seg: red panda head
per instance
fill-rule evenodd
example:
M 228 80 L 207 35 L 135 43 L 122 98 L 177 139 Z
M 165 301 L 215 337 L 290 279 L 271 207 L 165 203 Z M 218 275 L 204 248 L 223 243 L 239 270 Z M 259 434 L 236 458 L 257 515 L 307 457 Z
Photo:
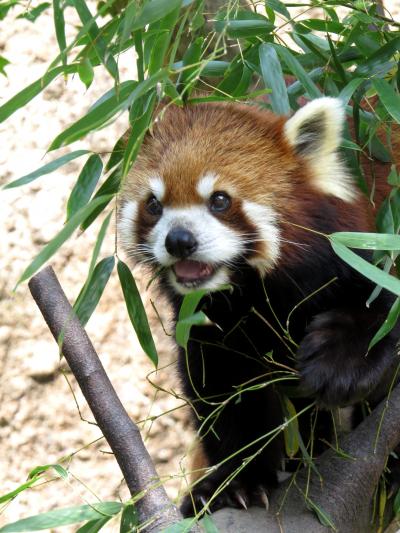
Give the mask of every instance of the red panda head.
M 351 203 L 358 196 L 353 183 L 337 156 L 344 119 L 344 111 L 340 101 L 332 98 L 322 98 L 311 102 L 288 119 L 254 107 L 236 104 L 203 104 L 182 108 L 171 106 L 164 109 L 145 140 L 134 167 L 127 177 L 122 191 L 119 227 L 122 243 L 130 256 L 136 260 L 167 268 L 169 283 L 181 294 L 200 288 L 215 290 L 230 280 L 238 264 L 246 263 L 264 274 L 278 267 L 285 244 L 293 238 L 294 225 L 312 223 L 307 217 L 317 198 L 328 196 L 345 203 Z M 291 230 L 286 222 L 293 222 Z

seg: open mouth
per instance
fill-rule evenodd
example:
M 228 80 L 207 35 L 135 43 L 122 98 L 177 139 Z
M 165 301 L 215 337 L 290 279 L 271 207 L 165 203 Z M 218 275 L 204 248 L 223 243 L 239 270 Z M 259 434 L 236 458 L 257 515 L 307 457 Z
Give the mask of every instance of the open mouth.
M 216 271 L 216 267 L 210 264 L 188 259 L 177 261 L 172 267 L 176 277 L 177 282 L 189 287 L 195 287 L 200 285 L 211 278 Z

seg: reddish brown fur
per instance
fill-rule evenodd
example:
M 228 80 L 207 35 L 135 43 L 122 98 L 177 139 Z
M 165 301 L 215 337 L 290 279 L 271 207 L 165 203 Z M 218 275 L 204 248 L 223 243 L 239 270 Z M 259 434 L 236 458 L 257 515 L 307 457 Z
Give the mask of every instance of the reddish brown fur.
M 230 210 L 228 223 L 232 225 L 236 219 L 240 227 L 249 230 L 250 224 L 242 219 L 240 205 L 242 199 L 271 206 L 278 214 L 283 237 L 290 241 L 301 242 L 307 239 L 303 231 L 295 225 L 310 227 L 313 207 L 320 205 L 320 199 L 329 197 L 328 206 L 340 206 L 341 218 L 337 221 L 339 230 L 374 230 L 375 211 L 368 199 L 360 193 L 357 202 L 347 203 L 333 196 L 328 197 L 313 186 L 310 177 L 312 171 L 305 158 L 297 155 L 284 136 L 283 130 L 285 118 L 249 105 L 217 103 L 184 107 L 167 107 L 162 110 L 151 134 L 147 135 L 134 170 L 135 179 L 128 180 L 125 190 L 125 197 L 143 201 L 149 190 L 148 179 L 153 176 L 161 176 L 166 186 L 166 193 L 162 203 L 166 206 L 184 206 L 205 203 L 196 190 L 198 179 L 210 171 L 219 175 L 214 190 L 226 190 L 234 199 L 235 217 Z M 389 170 L 387 164 L 374 162 L 376 206 L 388 192 L 386 180 Z M 292 246 L 283 244 L 282 255 L 289 262 L 297 260 L 298 250 Z M 363 162 L 366 175 L 371 177 L 371 162 L 364 158 Z M 143 224 L 151 227 L 151 221 L 144 217 Z

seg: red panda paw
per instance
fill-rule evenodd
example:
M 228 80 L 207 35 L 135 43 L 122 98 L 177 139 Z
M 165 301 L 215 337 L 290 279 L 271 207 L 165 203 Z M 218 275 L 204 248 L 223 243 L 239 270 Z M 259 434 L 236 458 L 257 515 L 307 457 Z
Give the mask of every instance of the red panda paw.
M 366 320 L 362 321 L 361 317 L 342 309 L 321 313 L 315 317 L 308 328 L 307 333 L 300 344 L 297 354 L 297 367 L 300 373 L 300 385 L 306 393 L 315 398 L 322 407 L 330 408 L 349 405 L 368 397 L 381 380 L 392 359 L 390 343 L 383 343 L 368 353 L 368 337 L 360 330 L 362 324 L 365 328 Z
M 224 489 L 220 491 L 221 482 L 213 479 L 209 477 L 196 484 L 191 493 L 185 496 L 181 505 L 181 511 L 184 517 L 189 517 L 207 512 L 212 513 L 220 509 L 227 507 L 247 510 L 250 505 L 264 506 L 267 510 L 269 505 L 268 495 L 269 491 L 266 486 L 260 484 L 251 489 L 243 483 L 237 478 L 233 479 Z

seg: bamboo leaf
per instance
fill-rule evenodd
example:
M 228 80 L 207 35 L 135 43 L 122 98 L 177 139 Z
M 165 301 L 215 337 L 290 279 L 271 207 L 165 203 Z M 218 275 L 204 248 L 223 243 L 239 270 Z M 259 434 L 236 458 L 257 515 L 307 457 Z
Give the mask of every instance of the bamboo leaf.
M 378 95 L 382 104 L 395 121 L 400 124 L 400 98 L 399 94 L 395 92 L 391 85 L 386 81 L 382 79 L 373 79 L 372 84 Z
M 362 78 L 354 78 L 343 88 L 339 95 L 339 99 L 343 102 L 344 105 L 347 105 L 354 93 L 358 88 L 365 80 Z
M 106 195 L 93 200 L 88 204 L 82 208 L 76 213 L 71 218 L 65 225 L 61 231 L 45 246 L 24 271 L 17 283 L 17 287 L 21 283 L 29 278 L 39 270 L 43 264 L 47 262 L 61 246 L 72 234 L 86 217 L 96 209 L 100 205 L 110 199 Z
M 287 424 L 284 428 L 284 436 L 285 446 L 286 452 L 289 458 L 294 457 L 298 451 L 300 446 L 299 441 L 299 428 L 297 415 L 296 410 L 293 404 L 286 395 L 282 395 L 281 400 L 284 416 L 286 420 Z
M 398 235 L 372 233 L 350 232 L 337 232 L 330 235 L 331 240 L 351 248 L 381 250 L 400 250 L 400 236 Z
M 88 202 L 92 194 L 101 175 L 103 167 L 101 159 L 97 154 L 92 154 L 88 159 L 83 168 L 71 193 L 67 203 L 67 221 L 81 208 Z
M 106 517 L 104 518 L 91 520 L 79 528 L 76 532 L 77 533 L 98 533 L 103 527 L 111 518 L 112 517 Z
M 290 51 L 284 47 L 275 45 L 275 48 L 278 54 L 285 63 L 290 71 L 298 80 L 303 86 L 311 98 L 313 99 L 321 97 L 322 95 L 320 91 L 304 68 Z
M 22 90 L 0 107 L 0 123 L 4 121 L 16 111 L 25 105 L 41 92 L 59 75 L 64 73 L 65 75 L 78 72 L 79 63 L 74 63 L 66 66 L 56 67 L 46 72 L 43 77 L 40 78 Z
M 270 95 L 271 103 L 273 111 L 278 114 L 287 115 L 290 113 L 290 106 L 285 82 L 282 70 L 276 51 L 272 45 L 265 43 L 259 47 L 260 66 L 265 85 L 267 87 L 271 88 L 272 91 Z
M 60 0 L 53 0 L 53 16 L 56 36 L 58 44 L 60 51 L 61 60 L 64 67 L 67 63 L 66 47 L 67 47 L 66 41 L 65 28 L 64 12 Z
M 134 328 L 140 344 L 144 351 L 155 365 L 156 367 L 158 363 L 158 357 L 146 314 L 137 286 L 130 270 L 127 265 L 120 260 L 118 260 L 117 269 L 122 289 L 130 320 Z
M 287 19 L 290 20 L 291 18 L 290 14 L 284 3 L 279 0 L 265 0 L 265 6 L 271 8 L 276 12 L 280 14 Z
M 176 341 L 178 345 L 186 349 L 190 334 L 191 327 L 195 325 L 199 326 L 209 324 L 210 322 L 207 316 L 201 311 L 199 311 L 185 318 L 179 320 L 176 325 Z
M 74 304 L 73 308 L 82 325 L 85 326 L 98 304 L 110 277 L 115 264 L 115 259 L 113 255 L 100 261 L 89 275 L 87 280 L 76 301 Z
M 368 348 L 370 350 L 382 339 L 392 330 L 397 323 L 400 317 L 400 296 L 394 302 L 389 312 L 387 317 L 384 322 L 374 336 L 370 342 Z
M 87 57 L 82 57 L 78 68 L 78 74 L 81 81 L 85 84 L 87 90 L 89 88 L 93 81 L 94 77 L 94 70 L 92 65 L 90 61 Z
M 341 243 L 334 240 L 335 239 L 330 239 L 331 245 L 336 254 L 344 261 L 360 273 L 371 280 L 378 285 L 388 290 L 398 296 L 400 296 L 400 280 L 386 273 L 377 267 L 371 264 L 352 251 Z
M 132 26 L 130 31 L 134 31 L 138 29 L 143 29 L 147 25 L 151 24 L 163 18 L 171 12 L 182 5 L 182 0 L 151 0 L 144 5 L 142 11 L 138 15 Z
M 122 505 L 120 502 L 102 502 L 89 505 L 85 505 L 60 509 L 55 510 L 26 518 L 0 528 L 0 533 L 15 533 L 36 531 L 64 526 L 81 522 L 85 520 L 102 519 L 106 516 L 113 516 L 120 512 Z
M 71 0 L 71 4 L 75 7 L 81 21 L 87 28 L 87 33 L 90 38 L 92 46 L 96 52 L 99 59 L 104 65 L 108 71 L 115 80 L 118 80 L 118 66 L 113 56 L 108 52 L 106 43 L 100 31 L 95 19 L 92 15 L 85 1 L 86 0 Z
M 103 101 L 98 102 L 96 106 L 91 108 L 87 114 L 67 128 L 54 139 L 49 148 L 50 151 L 69 144 L 81 138 L 90 131 L 100 128 L 103 125 L 122 109 L 129 107 L 128 99 L 138 82 L 131 81 L 127 81 L 120 84 L 118 94 L 114 89 L 107 94 Z
M 92 200 L 93 201 L 100 197 L 107 198 L 104 202 L 100 203 L 98 207 L 93 210 L 84 220 L 81 225 L 81 230 L 85 231 L 93 222 L 105 208 L 109 203 L 118 191 L 120 186 L 121 180 L 121 168 L 117 167 L 108 177 L 104 183 L 100 187 L 94 196 Z
M 120 533 L 131 533 L 137 530 L 137 526 L 139 525 L 138 515 L 136 509 L 133 504 L 130 504 L 125 507 L 122 514 L 121 518 L 120 527 Z
M 105 237 L 113 212 L 110 212 L 106 217 L 102 223 L 99 231 L 93 251 L 89 269 L 88 277 L 90 277 L 94 269 Z
M 53 172 L 67 163 L 90 152 L 87 150 L 77 150 L 63 156 L 50 162 L 36 170 L 8 184 L 7 184 L 2 188 L 7 189 L 18 187 L 29 183 L 44 175 L 48 174 Z

